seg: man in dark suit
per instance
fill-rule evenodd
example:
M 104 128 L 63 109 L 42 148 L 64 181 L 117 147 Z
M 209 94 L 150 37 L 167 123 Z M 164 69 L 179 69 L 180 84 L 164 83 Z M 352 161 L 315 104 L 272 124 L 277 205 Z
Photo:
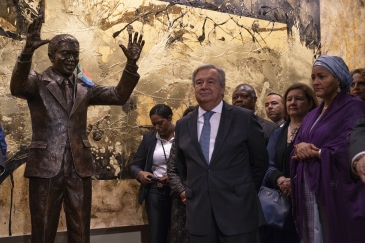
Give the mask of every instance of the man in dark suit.
M 350 153 L 351 166 L 353 175 L 357 178 L 360 178 L 363 183 L 365 183 L 365 117 L 364 119 L 360 121 L 356 127 L 354 129 L 351 136 L 350 143 Z
M 257 100 L 256 92 L 255 91 L 253 87 L 247 84 L 241 84 L 237 86 L 233 92 L 232 97 L 232 104 L 236 106 L 237 106 L 251 110 L 255 113 L 255 107 Z M 266 143 L 267 144 L 272 132 L 280 126 L 277 124 L 266 120 L 257 115 L 256 115 L 258 121 L 263 129 Z
M 117 87 L 108 87 L 95 85 L 91 82 L 77 80 L 74 71 L 79 61 L 79 43 L 73 36 L 65 34 L 56 36 L 50 40 L 41 40 L 40 33 L 42 22 L 42 17 L 38 17 L 29 25 L 26 44 L 17 62 L 12 75 L 10 86 L 12 95 L 27 100 L 32 124 L 32 141 L 30 145 L 24 177 L 29 177 L 29 196 L 32 230 L 32 243 L 45 243 L 54 242 L 62 203 L 65 211 L 68 233 L 68 242 L 74 242 L 81 243 L 90 241 L 91 185 L 91 176 L 95 173 L 91 147 L 86 132 L 87 108 L 91 105 L 121 105 L 126 102 L 138 81 L 139 77 L 136 64 L 143 46 L 142 36 L 137 40 L 139 34 L 135 34 L 133 43 L 130 34 L 128 48 L 120 45 L 127 58 L 127 63 Z M 48 43 L 48 55 L 53 65 L 41 73 L 30 70 L 32 57 L 35 50 L 41 46 Z
M 241 243 L 253 243 L 258 242 L 258 227 L 264 223 L 264 219 L 257 194 L 268 165 L 268 158 L 263 133 L 255 115 L 252 111 L 229 105 L 223 101 L 223 97 L 225 89 L 225 72 L 211 64 L 198 67 L 194 72 L 192 76 L 196 99 L 199 105 L 197 110 L 179 120 L 176 125 L 175 130 L 176 155 L 179 172 L 185 182 L 186 206 L 187 220 L 186 224 L 190 235 L 191 242 L 200 242 L 213 243 L 218 242 Z

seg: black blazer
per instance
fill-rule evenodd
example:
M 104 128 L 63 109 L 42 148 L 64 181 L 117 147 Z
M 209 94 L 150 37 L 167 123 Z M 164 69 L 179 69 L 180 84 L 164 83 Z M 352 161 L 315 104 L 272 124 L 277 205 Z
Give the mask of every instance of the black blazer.
M 352 159 L 359 153 L 365 151 L 365 118 L 359 122 L 352 132 L 351 138 L 350 141 L 350 150 L 349 154 L 350 160 L 352 163 Z
M 270 137 L 273 131 L 280 127 L 279 126 L 279 125 L 273 122 L 268 121 L 264 119 L 259 116 L 257 116 L 257 119 L 261 126 L 264 133 L 265 141 L 267 146 Z
M 0 166 L 4 168 L 5 168 L 5 163 L 2 151 L 0 149 Z
M 175 129 L 175 137 L 177 164 L 180 173 L 185 181 L 187 223 L 186 223 L 189 233 L 197 235 L 207 235 L 211 229 L 214 219 L 222 233 L 226 235 L 234 235 L 252 232 L 265 222 L 257 194 L 268 166 L 268 155 L 262 130 L 253 111 L 229 105 L 223 101 L 222 112 L 214 149 L 209 166 L 206 162 L 198 141 L 197 130 L 198 109 L 177 122 Z
M 133 162 L 130 166 L 130 170 L 133 176 L 139 181 L 138 174 L 141 171 L 147 171 L 151 173 L 152 173 L 152 170 L 153 156 L 156 145 L 157 140 L 155 132 L 151 132 L 144 135 L 143 134 L 143 139 L 139 146 L 136 154 L 134 158 Z M 150 185 L 145 185 L 141 184 L 139 191 L 138 200 L 138 204 L 142 204 L 148 192 Z

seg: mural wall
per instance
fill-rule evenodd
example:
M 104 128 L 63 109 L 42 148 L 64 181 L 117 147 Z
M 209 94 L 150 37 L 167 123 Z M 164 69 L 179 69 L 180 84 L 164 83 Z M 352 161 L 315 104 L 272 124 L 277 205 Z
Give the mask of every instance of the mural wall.
M 321 0 L 321 33 L 322 53 L 324 54 L 341 56 L 346 62 L 351 70 L 362 67 L 365 67 L 365 61 L 364 57 L 365 51 L 365 45 L 363 39 L 365 35 L 365 29 L 363 26 L 363 22 L 365 15 L 365 0 L 347 1 L 339 1 Z
M 22 177 L 25 168 L 27 147 L 31 140 L 31 130 L 28 108 L 25 101 L 11 96 L 9 86 L 12 69 L 24 43 L 26 27 L 32 17 L 44 13 L 45 21 L 42 31 L 42 38 L 52 38 L 55 34 L 66 33 L 74 35 L 80 42 L 80 62 L 91 75 L 96 83 L 106 85 L 115 85 L 118 81 L 126 60 L 118 44 L 127 42 L 129 32 L 137 31 L 143 34 L 146 44 L 138 64 L 141 79 L 126 105 L 122 106 L 90 107 L 88 113 L 88 130 L 98 172 L 93 184 L 92 228 L 99 228 L 143 224 L 147 222 L 143 207 L 137 204 L 138 183 L 130 177 L 127 166 L 131 161 L 144 133 L 150 129 L 149 110 L 155 103 L 166 103 L 173 108 L 175 121 L 179 119 L 184 109 L 195 102 L 190 76 L 196 67 L 204 63 L 212 63 L 221 67 L 226 71 L 227 81 L 225 100 L 230 104 L 232 91 L 238 84 L 247 83 L 255 87 L 258 94 L 257 112 L 265 117 L 263 106 L 266 94 L 273 91 L 283 93 L 288 86 L 295 82 L 309 83 L 311 65 L 320 52 L 320 15 L 319 0 L 309 1 L 232 0 L 228 1 L 207 0 L 203 1 L 105 0 L 58 0 L 36 1 L 20 0 L 15 6 L 13 1 L 0 2 L 0 119 L 7 135 L 8 150 L 7 171 L 0 179 L 0 225 L 0 236 L 19 235 L 30 232 L 30 221 L 28 205 L 28 181 Z M 50 66 L 46 47 L 41 47 L 33 56 L 33 68 L 39 72 Z M 65 222 L 63 214 L 60 220 L 59 230 L 65 230 Z

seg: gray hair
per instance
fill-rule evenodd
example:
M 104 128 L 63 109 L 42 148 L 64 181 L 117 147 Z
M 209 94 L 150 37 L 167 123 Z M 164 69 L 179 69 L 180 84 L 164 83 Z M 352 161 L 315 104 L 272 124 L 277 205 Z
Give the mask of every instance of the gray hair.
M 220 83 L 222 87 L 225 86 L 225 73 L 222 69 L 217 67 L 212 64 L 204 64 L 195 69 L 192 75 L 192 81 L 194 88 L 195 86 L 195 80 L 197 73 L 201 70 L 209 69 L 213 69 L 217 71 L 219 75 Z

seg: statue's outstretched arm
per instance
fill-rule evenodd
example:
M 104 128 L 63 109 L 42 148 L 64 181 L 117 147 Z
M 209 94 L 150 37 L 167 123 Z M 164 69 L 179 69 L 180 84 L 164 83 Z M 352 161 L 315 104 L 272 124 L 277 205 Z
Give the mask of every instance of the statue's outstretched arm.
M 35 92 L 34 87 L 32 82 L 32 78 L 36 78 L 35 73 L 30 75 L 31 62 L 34 51 L 41 46 L 51 42 L 47 39 L 43 41 L 40 37 L 40 32 L 41 32 L 43 16 L 39 16 L 34 19 L 32 23 L 28 27 L 27 34 L 26 43 L 22 52 L 18 59 L 13 71 L 10 84 L 10 88 L 12 95 L 22 98 L 27 98 Z

